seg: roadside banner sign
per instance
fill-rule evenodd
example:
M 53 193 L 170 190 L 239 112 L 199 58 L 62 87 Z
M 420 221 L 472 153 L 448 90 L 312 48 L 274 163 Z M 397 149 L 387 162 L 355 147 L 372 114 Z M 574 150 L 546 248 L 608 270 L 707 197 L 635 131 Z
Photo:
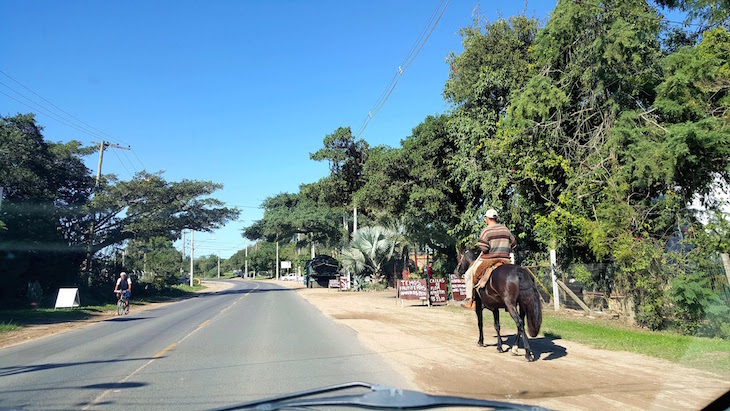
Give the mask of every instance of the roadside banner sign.
M 328 288 L 340 288 L 340 282 L 336 279 L 329 279 L 328 284 Z
M 341 291 L 346 291 L 350 289 L 350 275 L 349 274 L 340 276 L 339 281 L 339 286 Z
M 447 302 L 448 296 L 448 288 L 445 278 L 433 278 L 429 280 L 425 279 L 418 279 L 398 280 L 397 298 L 401 299 L 401 305 L 403 305 L 403 300 L 418 300 L 425 301 L 429 304 L 443 304 Z
M 54 309 L 59 308 L 72 308 L 80 306 L 80 300 L 78 288 L 60 288 L 57 297 Z
M 290 261 L 281 261 L 281 268 L 284 269 L 291 269 L 292 267 L 292 262 Z
M 453 299 L 456 301 L 461 301 L 466 299 L 466 285 L 465 280 L 458 275 L 454 274 L 450 274 L 450 283 L 451 283 Z
M 426 280 L 420 279 L 409 279 L 407 280 L 399 280 L 397 294 L 399 299 L 404 300 L 427 300 L 428 296 L 428 290 L 426 284 Z
M 429 298 L 431 304 L 446 304 L 448 299 L 448 290 L 447 285 L 446 278 L 430 278 L 429 281 Z

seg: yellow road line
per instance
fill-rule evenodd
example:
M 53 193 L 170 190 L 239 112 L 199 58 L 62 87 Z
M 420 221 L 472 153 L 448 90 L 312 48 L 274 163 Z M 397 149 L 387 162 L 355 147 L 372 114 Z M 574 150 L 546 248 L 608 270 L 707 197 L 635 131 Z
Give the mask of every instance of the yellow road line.
M 165 354 L 168 351 L 173 348 L 178 344 L 174 343 L 173 343 L 168 346 L 153 356 L 153 358 L 158 358 Z
M 209 319 L 200 324 L 197 328 L 184 337 L 176 343 L 172 343 L 164 349 L 153 356 L 154 357 L 120 381 L 121 382 L 125 382 L 150 364 L 156 359 L 161 357 L 165 353 L 176 346 L 209 323 L 212 319 Z M 109 389 L 102 393 L 84 407 L 82 410 L 87 410 L 96 405 L 108 394 L 115 390 Z M 258 289 L 260 285 L 257 284 L 255 288 L 251 290 L 236 301 L 221 311 L 221 313 L 229 308 L 238 301 L 250 294 L 254 290 Z

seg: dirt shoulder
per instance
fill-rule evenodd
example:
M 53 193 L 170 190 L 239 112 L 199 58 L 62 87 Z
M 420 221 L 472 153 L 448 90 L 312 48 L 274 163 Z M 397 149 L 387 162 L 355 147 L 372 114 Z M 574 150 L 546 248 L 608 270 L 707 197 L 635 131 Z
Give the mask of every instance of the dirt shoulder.
M 342 293 L 334 290 L 301 288 L 297 292 L 327 315 L 355 330 L 363 344 L 382 355 L 391 366 L 407 378 L 415 388 L 434 394 L 449 394 L 526 403 L 544 406 L 553 409 L 699 409 L 730 389 L 730 383 L 726 377 L 688 368 L 663 360 L 632 353 L 595 349 L 566 340 L 545 338 L 542 334 L 531 340 L 531 346 L 539 355 L 539 360 L 532 363 L 525 362 L 522 349 L 519 356 L 497 352 L 495 347 L 496 337 L 490 315 L 485 315 L 485 342 L 490 345 L 482 348 L 475 345 L 478 335 L 474 313 L 455 306 L 428 307 L 407 300 L 402 308 L 393 291 L 356 293 Z M 514 324 L 508 316 L 501 314 L 502 334 L 514 338 Z
M 63 333 L 114 317 L 117 314 L 112 310 L 110 310 L 88 315 L 84 318 L 47 324 L 40 324 L 28 325 L 16 330 L 2 333 L 0 333 L 0 349 L 24 343 L 30 341 L 49 336 Z M 136 312 L 142 312 L 174 303 L 186 298 L 182 297 L 163 302 L 155 303 L 146 303 L 142 305 L 136 305 L 132 299 L 131 311 Z M 205 288 L 195 293 L 213 293 L 225 290 L 233 286 L 232 284 L 224 282 L 208 281 L 203 281 Z

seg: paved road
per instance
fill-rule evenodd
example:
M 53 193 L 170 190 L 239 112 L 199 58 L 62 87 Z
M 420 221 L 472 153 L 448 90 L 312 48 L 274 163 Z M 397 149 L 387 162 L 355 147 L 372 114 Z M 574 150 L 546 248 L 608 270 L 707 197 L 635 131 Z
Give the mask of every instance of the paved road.
M 328 319 L 293 291 L 268 283 L 233 281 L 234 287 L 216 294 L 205 295 L 136 314 L 112 319 L 59 335 L 0 350 L 0 409 L 139 409 L 205 409 L 225 406 L 288 392 L 356 380 L 405 387 L 405 380 L 385 364 L 379 356 L 360 345 L 353 331 Z

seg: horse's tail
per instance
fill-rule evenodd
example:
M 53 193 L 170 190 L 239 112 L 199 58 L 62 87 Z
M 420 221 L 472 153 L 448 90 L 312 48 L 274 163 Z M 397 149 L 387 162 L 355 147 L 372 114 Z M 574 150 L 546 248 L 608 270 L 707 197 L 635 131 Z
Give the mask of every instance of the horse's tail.
M 539 333 L 542 321 L 542 304 L 540 296 L 534 281 L 530 275 L 524 269 L 521 270 L 519 302 L 527 316 L 527 324 L 530 337 L 536 337 Z

